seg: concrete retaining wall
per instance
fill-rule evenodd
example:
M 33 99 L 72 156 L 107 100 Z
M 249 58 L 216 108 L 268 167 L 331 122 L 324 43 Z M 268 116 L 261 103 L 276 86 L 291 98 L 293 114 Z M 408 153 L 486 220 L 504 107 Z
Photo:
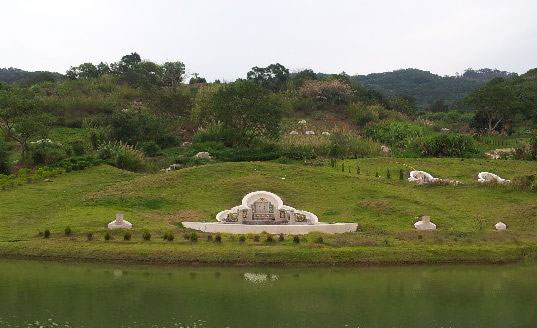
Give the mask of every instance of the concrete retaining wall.
M 352 232 L 356 231 L 357 227 L 357 223 L 337 223 L 331 224 L 323 223 L 319 223 L 312 225 L 254 225 L 234 224 L 199 222 L 182 222 L 184 227 L 205 232 L 216 233 L 247 234 L 251 233 L 255 234 L 264 232 L 272 234 L 301 235 L 313 232 L 319 232 L 331 234 L 339 233 Z

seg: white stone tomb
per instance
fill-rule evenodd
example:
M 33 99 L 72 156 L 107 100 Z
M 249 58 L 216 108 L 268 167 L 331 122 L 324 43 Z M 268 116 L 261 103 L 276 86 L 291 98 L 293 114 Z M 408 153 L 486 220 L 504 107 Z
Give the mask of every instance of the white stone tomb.
M 108 224 L 108 228 L 111 229 L 130 229 L 132 228 L 132 224 L 124 219 L 124 214 L 122 213 L 117 213 L 116 215 L 116 219 Z
M 293 208 L 284 204 L 281 198 L 275 194 L 265 191 L 256 191 L 245 195 L 241 204 L 230 209 L 219 212 L 216 216 L 217 222 L 182 222 L 184 227 L 201 231 L 215 233 L 228 233 L 237 234 L 260 233 L 265 232 L 271 234 L 306 234 L 310 232 L 338 233 L 351 232 L 355 231 L 357 227 L 357 223 L 337 223 L 331 224 L 325 223 L 321 223 L 316 215 L 310 212 Z
M 506 230 L 507 226 L 503 222 L 499 222 L 496 224 L 495 225 L 496 230 L 500 231 L 505 230 Z
M 434 177 L 430 174 L 426 172 L 422 171 L 411 171 L 410 174 L 410 178 L 409 176 L 408 181 L 415 182 L 418 184 L 428 184 L 433 183 L 439 180 L 439 179 Z
M 430 217 L 428 216 L 421 216 L 420 219 L 420 221 L 416 222 L 414 225 L 417 230 L 436 230 L 436 226 L 434 223 L 430 222 Z
M 495 174 L 488 172 L 480 172 L 478 175 L 478 181 L 482 183 L 489 182 L 495 182 L 501 184 L 509 183 L 512 181 L 510 180 L 504 179 Z

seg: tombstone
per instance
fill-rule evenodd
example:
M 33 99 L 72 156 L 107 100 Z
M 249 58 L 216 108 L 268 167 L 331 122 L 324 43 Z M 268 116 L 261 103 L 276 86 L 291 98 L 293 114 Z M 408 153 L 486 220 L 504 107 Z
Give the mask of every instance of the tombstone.
M 478 175 L 478 182 L 482 183 L 491 182 L 495 182 L 501 184 L 509 183 L 512 181 L 504 179 L 495 174 L 488 172 L 480 172 Z
M 420 219 L 420 221 L 416 222 L 414 225 L 417 230 L 436 230 L 436 226 L 434 223 L 430 222 L 430 217 L 428 216 L 421 216 Z
M 188 147 L 192 145 L 192 143 L 188 141 L 186 141 L 182 143 L 182 147 Z
M 132 228 L 132 224 L 124 219 L 124 214 L 122 213 L 117 213 L 116 215 L 116 219 L 108 224 L 108 228 L 111 229 L 130 229 Z
M 305 134 L 308 135 L 315 135 L 315 132 L 313 131 L 306 131 Z
M 300 124 L 306 124 L 307 123 L 306 120 L 301 120 L 297 122 Z
M 290 132 L 290 135 L 298 135 L 299 133 L 300 132 L 294 130 Z
M 498 222 L 495 226 L 496 230 L 501 231 L 506 230 L 507 226 L 502 222 Z
M 196 158 L 203 159 L 212 159 L 212 158 L 209 153 L 210 152 L 198 152 L 195 156 Z
M 329 132 L 325 131 L 321 133 L 323 134 L 321 135 L 330 136 L 331 134 Z
M 418 184 L 428 184 L 433 183 L 439 180 L 438 178 L 434 178 L 433 176 L 426 172 L 422 171 L 411 171 L 410 174 L 410 178 L 409 176 L 408 181 L 415 182 Z
M 382 145 L 381 147 L 381 151 L 385 153 L 389 153 L 390 149 L 388 146 Z
M 450 132 L 450 129 L 448 128 L 442 128 L 441 131 L 444 132 Z

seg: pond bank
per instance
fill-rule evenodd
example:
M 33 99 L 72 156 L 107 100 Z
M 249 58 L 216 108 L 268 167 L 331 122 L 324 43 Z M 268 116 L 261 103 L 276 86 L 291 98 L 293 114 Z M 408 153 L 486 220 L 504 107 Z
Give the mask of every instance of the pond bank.
M 28 240 L 30 241 L 0 242 L 0 257 L 11 258 L 43 259 L 58 261 L 75 261 L 121 263 L 216 265 L 266 265 L 285 266 L 290 265 L 343 266 L 392 265 L 480 263 L 485 264 L 508 263 L 537 259 L 537 245 L 500 245 L 496 244 L 480 245 L 424 245 L 420 247 L 411 247 L 377 246 L 337 247 L 307 244 L 301 245 L 280 245 L 276 242 L 269 245 L 262 242 L 258 245 L 246 245 L 230 242 L 220 244 L 204 242 L 192 243 L 142 242 L 125 242 L 121 241 L 101 242 L 89 242 L 62 240 Z

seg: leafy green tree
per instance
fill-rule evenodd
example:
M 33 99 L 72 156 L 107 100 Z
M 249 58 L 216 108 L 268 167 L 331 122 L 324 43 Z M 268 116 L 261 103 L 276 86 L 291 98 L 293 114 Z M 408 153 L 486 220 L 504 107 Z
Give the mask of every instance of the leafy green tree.
M 53 120 L 50 115 L 39 111 L 39 102 L 31 90 L 19 88 L 12 88 L 6 91 L 0 92 L 0 129 L 7 138 L 19 143 L 23 157 L 27 153 L 29 142 L 33 139 L 46 137 L 50 126 Z
M 202 77 L 200 77 L 198 73 L 193 73 L 193 76 L 190 78 L 189 83 L 190 84 L 194 84 L 207 83 L 206 79 Z
M 281 119 L 281 107 L 278 101 L 273 94 L 257 84 L 251 81 L 242 80 L 222 86 L 212 97 L 209 103 L 209 110 L 214 117 L 214 121 L 220 123 L 228 144 L 237 145 L 249 145 L 254 139 L 262 137 L 272 139 L 276 139 L 279 134 Z
M 163 71 L 162 76 L 164 86 L 165 85 L 173 88 L 177 85 L 183 82 L 185 71 L 185 67 L 184 63 L 179 61 L 175 62 L 167 62 L 162 65 L 162 69 Z
M 274 92 L 282 90 L 285 86 L 289 78 L 289 70 L 282 65 L 278 63 L 272 64 L 266 67 L 253 67 L 247 74 L 247 79 L 252 80 L 264 87 Z
M 511 118 L 516 114 L 522 110 L 522 106 L 512 86 L 502 78 L 496 78 L 475 91 L 466 98 L 468 104 L 477 110 L 477 114 L 483 117 L 486 122 L 486 128 L 489 133 L 497 129 L 498 126 Z

